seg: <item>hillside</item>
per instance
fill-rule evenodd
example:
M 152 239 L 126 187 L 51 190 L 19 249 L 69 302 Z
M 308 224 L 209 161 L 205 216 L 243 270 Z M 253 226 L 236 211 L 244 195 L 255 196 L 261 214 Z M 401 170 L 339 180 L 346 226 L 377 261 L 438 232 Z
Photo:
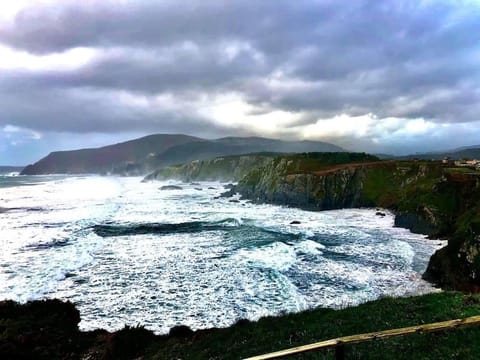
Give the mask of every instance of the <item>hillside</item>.
M 165 166 L 176 164 L 183 164 L 195 160 L 203 160 L 212 159 L 217 157 L 266 152 L 269 153 L 290 153 L 313 152 L 343 152 L 343 149 L 331 144 L 322 142 L 304 141 L 286 141 L 256 137 L 228 137 L 219 139 L 196 141 L 173 147 L 149 159 L 148 162 L 149 168 L 158 168 Z
M 65 173 L 70 174 L 88 173 L 105 174 L 136 175 L 145 174 L 159 167 L 183 163 L 194 160 L 203 160 L 220 156 L 264 152 L 342 151 L 344 150 L 334 145 L 322 142 L 300 141 L 286 141 L 253 137 L 243 138 L 225 138 L 214 140 L 208 140 L 182 135 L 166 135 L 158 134 L 100 148 L 54 152 L 32 165 L 27 166 L 22 173 L 31 175 L 40 174 Z
M 425 277 L 447 288 L 478 291 L 480 287 L 480 174 L 476 173 L 467 174 L 443 167 L 440 162 L 417 161 L 382 161 L 365 154 L 340 153 L 342 154 L 307 154 L 280 156 L 262 166 L 251 170 L 230 193 L 239 192 L 243 197 L 259 203 L 271 203 L 299 207 L 312 210 L 321 210 L 360 207 L 381 207 L 390 209 L 396 213 L 396 225 L 437 238 L 449 238 L 448 245 L 435 253 L 431 260 Z
M 467 159 L 480 159 L 480 145 L 475 147 L 469 147 L 461 148 L 443 152 L 426 153 L 414 154 L 402 157 L 399 157 L 399 159 L 411 159 L 418 158 L 416 159 L 435 160 L 441 160 L 447 157 L 454 160 L 458 160 L 466 158 Z
M 168 166 L 156 170 L 145 177 L 144 181 L 173 179 L 186 182 L 195 181 L 238 181 L 253 169 L 264 165 L 278 155 L 274 153 L 258 153 L 260 154 L 237 155 L 221 157 L 208 160 L 195 160 L 185 164 Z
M 184 135 L 180 135 L 158 134 L 159 135 L 152 135 L 129 141 L 98 148 L 53 152 L 44 158 L 32 165 L 27 166 L 22 172 L 23 175 L 52 174 L 57 173 L 68 174 L 91 173 L 97 173 L 101 174 L 114 173 L 136 174 L 144 172 L 143 165 L 147 159 L 155 154 L 162 152 L 174 146 L 190 142 L 200 140 L 197 138 Z

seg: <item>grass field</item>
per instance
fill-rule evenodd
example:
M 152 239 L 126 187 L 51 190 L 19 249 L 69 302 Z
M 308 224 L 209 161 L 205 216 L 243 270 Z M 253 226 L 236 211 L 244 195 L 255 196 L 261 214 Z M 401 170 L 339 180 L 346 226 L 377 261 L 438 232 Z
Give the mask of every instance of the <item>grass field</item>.
M 265 318 L 257 322 L 242 322 L 230 328 L 201 331 L 187 338 L 165 338 L 153 344 L 149 349 L 146 358 L 153 359 L 238 359 L 347 335 L 397 328 L 472 316 L 480 314 L 480 296 L 449 292 L 444 292 L 409 298 L 387 298 L 367 303 L 359 306 L 336 311 L 325 309 L 321 309 L 279 317 Z M 346 359 L 480 359 L 480 326 L 432 334 L 417 334 L 386 340 L 380 340 L 346 347 Z M 334 359 L 333 350 L 297 355 L 294 359 Z

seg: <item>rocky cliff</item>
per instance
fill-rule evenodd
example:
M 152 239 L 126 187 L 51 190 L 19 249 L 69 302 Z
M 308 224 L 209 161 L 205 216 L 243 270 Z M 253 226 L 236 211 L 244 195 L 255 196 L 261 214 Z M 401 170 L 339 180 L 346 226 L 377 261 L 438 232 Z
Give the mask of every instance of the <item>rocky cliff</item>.
M 248 173 L 258 167 L 262 167 L 273 159 L 273 155 L 269 154 L 253 154 L 249 155 L 232 156 L 220 157 L 209 160 L 197 160 L 182 165 L 172 166 L 161 168 L 146 176 L 145 181 L 154 180 L 174 179 L 187 182 L 194 181 L 237 181 L 241 179 Z
M 372 161 L 367 157 L 346 155 L 342 162 L 335 161 L 327 162 L 328 158 L 318 158 L 311 154 L 278 157 L 262 166 L 252 170 L 242 179 L 233 191 L 253 201 L 279 204 L 315 210 L 323 210 L 356 207 L 382 207 L 392 209 L 396 214 L 396 225 L 407 228 L 415 232 L 426 234 L 433 238 L 449 238 L 448 245 L 433 255 L 425 277 L 446 288 L 467 289 L 471 290 L 480 289 L 480 177 L 476 174 L 451 173 L 438 162 L 396 161 Z

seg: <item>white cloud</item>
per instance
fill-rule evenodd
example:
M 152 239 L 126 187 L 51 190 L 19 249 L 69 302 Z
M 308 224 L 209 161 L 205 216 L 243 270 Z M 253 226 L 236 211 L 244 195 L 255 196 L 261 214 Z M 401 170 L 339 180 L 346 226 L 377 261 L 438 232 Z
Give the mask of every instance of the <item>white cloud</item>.
M 28 70 L 32 71 L 37 70 L 48 70 L 52 71 L 65 70 L 69 70 L 82 67 L 92 60 L 98 52 L 94 49 L 90 48 L 78 48 L 70 49 L 61 53 L 55 53 L 41 56 L 33 55 L 25 51 L 19 51 L 0 44 L 0 70 L 4 69 L 5 70 Z

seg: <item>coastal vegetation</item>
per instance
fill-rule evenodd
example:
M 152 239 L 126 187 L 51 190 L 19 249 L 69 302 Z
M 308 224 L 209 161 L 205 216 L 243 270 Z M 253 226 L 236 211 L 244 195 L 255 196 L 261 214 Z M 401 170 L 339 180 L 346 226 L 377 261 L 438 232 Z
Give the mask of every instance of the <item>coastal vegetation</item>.
M 295 314 L 263 318 L 256 322 L 242 320 L 230 328 L 193 331 L 184 326 L 172 328 L 168 335 L 158 336 L 141 327 L 128 327 L 114 333 L 101 330 L 82 332 L 78 330 L 79 314 L 73 305 L 55 300 L 39 301 L 20 305 L 10 301 L 0 302 L 0 359 L 132 359 L 136 358 L 155 359 L 238 359 L 346 335 L 398 328 L 472 316 L 480 315 L 480 296 L 451 292 L 441 292 L 408 298 L 386 298 L 339 310 L 325 309 L 316 309 Z M 393 359 L 477 359 L 480 355 L 480 326 L 432 334 L 417 334 L 385 340 L 380 340 L 346 347 L 346 358 Z M 332 359 L 332 350 L 304 354 L 301 359 Z

